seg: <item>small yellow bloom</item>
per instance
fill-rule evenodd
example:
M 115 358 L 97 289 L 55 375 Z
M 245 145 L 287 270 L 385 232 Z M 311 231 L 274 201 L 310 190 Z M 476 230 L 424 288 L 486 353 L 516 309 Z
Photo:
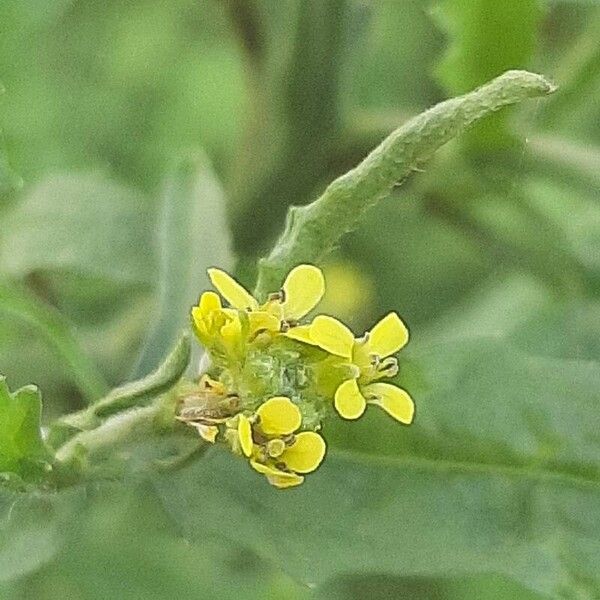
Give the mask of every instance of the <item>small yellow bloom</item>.
M 234 454 L 245 457 L 254 470 L 264 475 L 270 484 L 278 488 L 294 487 L 302 483 L 305 476 L 318 468 L 326 454 L 326 443 L 317 431 L 332 405 L 344 419 L 358 419 L 370 404 L 377 405 L 399 422 L 410 424 L 414 417 L 414 404 L 408 393 L 392 384 L 378 381 L 397 374 L 398 364 L 394 354 L 408 342 L 408 330 L 396 312 L 389 313 L 362 337 L 357 338 L 345 324 L 332 316 L 319 314 L 309 323 L 302 321 L 323 298 L 325 287 L 322 271 L 313 265 L 302 264 L 291 270 L 279 291 L 272 292 L 262 304 L 236 280 L 224 271 L 214 268 L 207 271 L 215 290 L 203 293 L 191 314 L 193 328 L 205 348 L 208 359 L 203 362 L 204 375 L 198 383 L 188 383 L 176 418 L 195 428 L 204 440 L 213 444 L 216 439 L 229 445 Z M 301 349 L 301 344 L 308 344 L 321 350 L 312 352 Z M 285 391 L 295 399 L 279 394 Z
M 258 301 L 240 284 L 224 271 L 214 268 L 208 270 L 209 277 L 214 286 L 225 299 L 234 309 L 250 312 L 260 311 L 277 319 L 282 320 L 292 325 L 311 311 L 321 299 L 324 293 L 325 287 L 323 275 L 319 268 L 308 264 L 302 264 L 294 268 L 288 275 L 280 291 L 273 294 L 271 298 L 264 304 L 260 306 Z M 271 319 L 270 324 L 274 323 Z
M 306 431 L 295 434 L 301 425 L 301 413 L 297 406 L 288 398 L 281 396 L 271 398 L 261 405 L 257 411 L 254 426 L 248 417 L 240 414 L 237 429 L 240 447 L 254 469 L 266 476 L 269 483 L 279 488 L 291 487 L 301 484 L 304 480 L 303 474 L 309 473 L 315 470 L 323 460 L 326 449 L 325 441 L 318 433 Z
M 397 372 L 397 361 L 392 355 L 406 345 L 409 337 L 408 330 L 398 315 L 393 312 L 385 316 L 362 338 L 354 341 L 352 352 L 352 363 L 356 365 L 360 372 L 358 379 L 350 379 L 343 382 L 335 392 L 334 405 L 339 414 L 346 419 L 357 419 L 363 414 L 368 403 L 378 405 L 399 422 L 410 424 L 414 417 L 414 403 L 406 391 L 388 383 L 371 383 L 372 381 L 388 376 L 394 376 Z
M 373 383 L 360 387 L 356 379 L 351 379 L 343 382 L 335 392 L 334 404 L 337 411 L 343 418 L 351 420 L 359 418 L 365 411 L 367 404 L 375 404 L 384 409 L 388 414 L 401 423 L 410 424 L 414 417 L 414 404 L 407 391 L 388 383 Z

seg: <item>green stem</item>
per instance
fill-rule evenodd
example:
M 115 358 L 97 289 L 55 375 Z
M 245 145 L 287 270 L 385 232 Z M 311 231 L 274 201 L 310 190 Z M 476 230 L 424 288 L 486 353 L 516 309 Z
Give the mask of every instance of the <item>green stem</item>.
M 466 129 L 475 122 L 505 106 L 511 105 L 526 99 L 549 94 L 555 90 L 555 86 L 539 75 L 523 71 L 512 70 L 507 72 L 468 94 L 443 102 L 412 119 L 391 134 L 356 167 L 330 184 L 320 198 L 308 206 L 290 208 L 285 229 L 269 256 L 260 261 L 256 294 L 263 299 L 268 292 L 278 289 L 286 273 L 297 264 L 318 261 L 333 249 L 342 236 L 353 229 L 366 211 L 389 194 L 391 190 L 433 155 L 437 149 Z
M 144 407 L 132 409 L 128 411 L 114 416 L 106 420 L 101 426 L 91 430 L 81 432 L 73 437 L 56 451 L 55 458 L 59 464 L 71 466 L 77 462 L 82 453 L 87 456 L 106 448 L 116 445 L 128 439 L 132 436 L 138 436 L 145 430 L 155 428 L 155 424 L 165 407 L 160 400 L 151 405 Z
M 183 333 L 170 353 L 164 361 L 153 373 L 142 379 L 128 383 L 115 389 L 106 396 L 84 410 L 62 417 L 58 423 L 59 427 L 66 426 L 80 430 L 88 430 L 98 426 L 103 418 L 135 406 L 141 406 L 167 391 L 177 383 L 185 371 L 189 363 L 191 348 L 189 334 Z

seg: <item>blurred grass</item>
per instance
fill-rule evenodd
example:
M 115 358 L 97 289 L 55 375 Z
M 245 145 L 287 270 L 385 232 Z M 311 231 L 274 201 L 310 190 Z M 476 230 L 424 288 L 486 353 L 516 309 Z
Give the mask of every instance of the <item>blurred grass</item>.
M 0 276 L 16 278 L 33 301 L 59 310 L 77 342 L 113 385 L 128 379 L 149 332 L 156 329 L 156 297 L 161 278 L 156 253 L 160 189 L 174 158 L 203 147 L 225 192 L 240 274 L 250 282 L 255 260 L 278 233 L 288 206 L 312 200 L 329 180 L 353 166 L 390 129 L 448 94 L 461 92 L 506 68 L 527 67 L 554 76 L 561 89 L 553 100 L 490 121 L 466 139 L 451 145 L 430 165 L 369 215 L 363 228 L 344 240 L 333 261 L 326 307 L 338 311 L 358 330 L 388 310 L 398 310 L 409 323 L 415 344 L 486 334 L 502 339 L 532 356 L 600 361 L 600 213 L 596 157 L 600 155 L 600 61 L 597 44 L 600 14 L 593 2 L 393 1 L 301 0 L 139 0 L 96 3 L 73 0 L 4 0 L 0 6 L 0 67 L 5 94 L 0 97 L 0 121 L 5 151 L 0 162 Z M 273 564 L 263 565 L 253 553 L 211 543 L 193 548 L 164 524 L 169 521 L 144 491 L 116 493 L 113 499 L 91 488 L 92 505 L 65 530 L 68 543 L 42 567 L 33 566 L 20 582 L 0 584 L 0 596 L 8 598 L 199 597 L 243 597 L 410 598 L 535 598 L 531 593 L 496 575 L 432 580 L 347 573 L 315 591 L 296 584 Z M 47 417 L 77 407 L 83 402 L 69 368 L 58 362 L 36 330 L 13 322 L 0 301 L 0 372 L 7 375 L 12 388 L 34 381 L 44 389 Z M 352 432 L 352 444 L 369 451 L 374 426 L 382 449 L 396 454 L 407 441 L 381 419 L 370 419 Z M 432 14 L 441 9 L 454 17 L 451 27 L 441 27 Z M 189 249 L 201 266 L 206 258 L 197 239 Z M 210 234 L 225 241 L 231 235 L 223 223 Z M 449 47 L 442 85 L 435 75 Z M 513 142 L 499 154 L 496 142 L 507 135 Z M 183 246 L 201 233 L 192 231 L 177 239 Z M 346 445 L 344 426 L 330 435 Z M 189 290 L 182 281 L 181 303 Z M 460 453 L 472 452 L 464 440 Z M 349 284 L 361 292 L 348 295 Z

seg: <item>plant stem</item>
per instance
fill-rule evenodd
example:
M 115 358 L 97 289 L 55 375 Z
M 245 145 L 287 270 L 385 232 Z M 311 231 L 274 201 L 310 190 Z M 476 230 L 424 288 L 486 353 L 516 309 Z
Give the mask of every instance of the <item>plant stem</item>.
M 67 426 L 81 430 L 88 430 L 98 426 L 102 418 L 135 406 L 141 406 L 173 387 L 182 376 L 188 366 L 191 349 L 189 334 L 183 333 L 166 359 L 154 372 L 140 380 L 128 383 L 115 389 L 106 396 L 84 410 L 64 416 L 57 422 L 61 426 Z
M 163 403 L 158 401 L 149 406 L 133 409 L 109 418 L 97 428 L 81 432 L 73 437 L 56 451 L 55 457 L 58 462 L 68 466 L 76 462 L 82 450 L 87 454 L 91 454 L 101 449 L 115 445 L 127 439 L 133 435 L 139 435 L 145 428 L 152 427 L 157 418 L 165 408 Z
M 286 273 L 298 263 L 317 262 L 335 247 L 340 238 L 355 227 L 362 215 L 434 154 L 437 149 L 480 119 L 503 107 L 531 98 L 552 93 L 556 87 L 538 74 L 514 70 L 507 72 L 468 94 L 442 102 L 411 120 L 393 132 L 356 167 L 330 184 L 320 198 L 305 207 L 290 207 L 285 229 L 270 254 L 260 261 L 256 295 L 263 299 L 270 291 L 278 290 Z

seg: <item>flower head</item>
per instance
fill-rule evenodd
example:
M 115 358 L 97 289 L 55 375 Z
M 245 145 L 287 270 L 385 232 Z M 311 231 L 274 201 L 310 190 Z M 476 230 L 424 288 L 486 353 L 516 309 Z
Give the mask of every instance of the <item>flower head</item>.
M 307 322 L 306 317 L 316 306 L 324 294 L 324 278 L 319 268 L 304 263 L 296 267 L 288 274 L 280 290 L 270 293 L 263 304 L 232 277 L 220 269 L 208 269 L 209 278 L 218 292 L 208 291 L 203 293 L 197 306 L 192 308 L 192 326 L 207 355 L 207 372 L 183 394 L 178 419 L 194 427 L 203 439 L 211 443 L 222 441 L 229 445 L 233 452 L 248 459 L 250 466 L 277 488 L 295 487 L 304 481 L 304 476 L 318 468 L 324 457 L 327 445 L 319 432 L 325 417 L 336 412 L 346 419 L 356 419 L 364 413 L 368 404 L 378 405 L 398 421 L 408 424 L 413 420 L 414 405 L 407 391 L 379 379 L 395 376 L 398 370 L 397 360 L 393 355 L 408 342 L 408 331 L 396 313 L 389 313 L 362 337 L 356 338 L 348 327 L 333 317 L 322 314 Z
M 258 472 L 264 474 L 269 482 L 276 487 L 280 488 L 297 486 L 305 480 L 302 474 L 310 473 L 318 467 L 324 458 L 326 447 L 325 441 L 318 433 L 311 431 L 297 432 L 302 423 L 300 410 L 289 398 L 281 396 L 271 398 L 261 405 L 253 416 L 249 418 L 241 413 L 237 420 L 237 434 L 241 451 L 250 461 L 250 465 Z

